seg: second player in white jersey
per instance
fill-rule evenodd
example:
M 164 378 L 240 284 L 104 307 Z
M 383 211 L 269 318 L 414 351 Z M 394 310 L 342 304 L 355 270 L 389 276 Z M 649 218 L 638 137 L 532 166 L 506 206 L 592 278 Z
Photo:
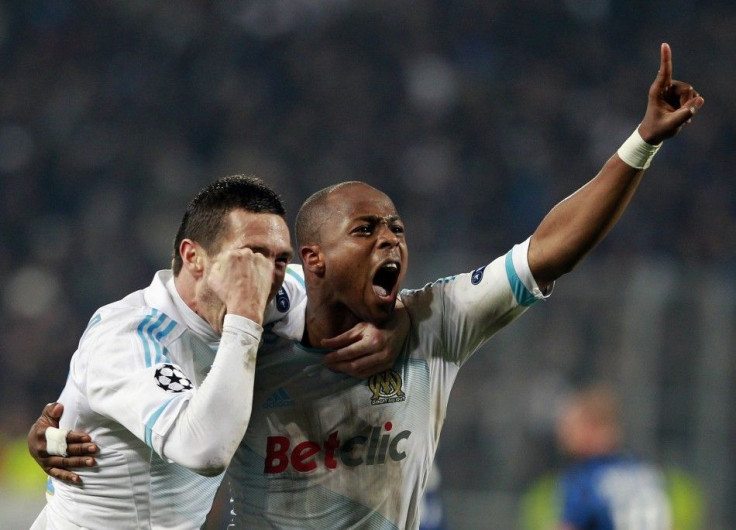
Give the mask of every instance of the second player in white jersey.
M 526 261 L 528 241 L 486 266 L 472 272 L 441 279 L 418 290 L 402 292 L 401 299 L 410 314 L 411 329 L 393 369 L 363 381 L 327 370 L 321 361 L 322 351 L 303 348 L 299 343 L 266 333 L 258 356 L 251 423 L 227 473 L 232 492 L 236 528 L 273 528 L 410 529 L 418 527 L 418 508 L 436 450 L 450 391 L 460 367 L 479 346 L 543 295 L 533 280 Z

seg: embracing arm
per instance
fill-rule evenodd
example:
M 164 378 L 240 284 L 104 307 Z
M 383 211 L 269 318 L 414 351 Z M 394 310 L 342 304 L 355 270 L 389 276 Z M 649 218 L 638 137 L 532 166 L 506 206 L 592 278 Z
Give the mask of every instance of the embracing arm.
M 334 371 L 341 372 L 357 378 L 366 378 L 385 371 L 393 366 L 409 330 L 409 315 L 399 299 L 392 315 L 386 323 L 379 326 L 368 322 L 361 322 L 342 334 L 322 341 L 320 347 L 332 351 L 323 356 L 325 366 Z M 297 341 L 302 339 L 304 328 L 304 314 L 306 306 L 306 293 L 301 265 L 291 264 L 288 268 L 282 290 L 276 298 L 282 304 L 272 303 L 266 315 L 266 322 L 275 323 L 273 330 L 277 335 Z
M 170 395 L 164 407 L 178 407 L 173 423 L 165 434 L 158 432 L 155 422 L 148 433 L 140 431 L 140 411 L 136 406 L 144 403 L 139 397 L 146 387 L 155 384 L 153 374 L 147 370 L 142 378 L 136 374 L 127 378 L 118 378 L 112 390 L 109 384 L 90 385 L 90 402 L 97 412 L 118 421 L 164 457 L 202 475 L 212 476 L 223 472 L 229 463 L 246 430 L 251 413 L 256 355 L 260 337 L 260 325 L 242 316 L 228 314 L 225 318 L 222 337 L 215 361 L 203 383 L 196 391 Z M 30 455 L 45 472 L 53 478 L 67 482 L 82 483 L 81 477 L 71 469 L 94 466 L 97 447 L 86 432 L 58 429 L 64 406 L 58 403 L 52 403 L 47 405 L 28 433 L 27 439 Z M 128 396 L 129 407 L 121 400 L 120 396 Z M 109 381 L 110 377 L 100 376 L 99 381 Z
M 93 456 L 97 451 L 97 446 L 91 442 L 90 437 L 85 433 L 75 431 L 59 430 L 59 421 L 63 412 L 63 405 L 59 403 L 49 403 L 44 408 L 40 416 L 32 426 L 27 437 L 29 453 L 36 462 L 48 475 L 59 480 L 76 483 L 82 483 L 79 475 L 70 470 L 73 468 L 90 467 L 96 465 Z M 51 432 L 51 439 L 60 438 L 65 441 L 66 447 L 59 443 L 54 444 L 50 448 L 47 439 L 47 431 Z
M 324 356 L 325 365 L 335 371 L 343 372 L 354 377 L 365 378 L 386 371 L 393 366 L 408 333 L 410 322 L 407 310 L 399 300 L 390 319 L 384 324 L 379 327 L 372 323 L 362 322 L 339 336 L 322 340 L 322 347 L 333 350 Z
M 603 239 L 618 220 L 628 205 L 638 186 L 648 165 L 646 157 L 637 153 L 632 156 L 629 147 L 631 141 L 610 158 L 595 177 L 581 188 L 555 206 L 542 221 L 531 238 L 528 257 L 530 268 L 539 286 L 543 290 L 562 275 L 572 270 L 579 261 Z M 704 103 L 703 99 L 689 84 L 672 80 L 672 62 L 670 46 L 664 43 L 661 47 L 660 70 L 649 91 L 646 113 L 637 131 L 640 138 L 635 137 L 634 144 L 645 154 L 663 141 L 677 134 L 684 124 L 688 122 Z

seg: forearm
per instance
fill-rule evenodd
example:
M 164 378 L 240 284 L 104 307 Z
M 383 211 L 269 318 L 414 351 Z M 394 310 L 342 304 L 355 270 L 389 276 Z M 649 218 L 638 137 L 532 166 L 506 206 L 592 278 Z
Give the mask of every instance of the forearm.
M 571 195 L 556 205 L 544 218 L 532 236 L 529 249 L 529 265 L 534 277 L 542 289 L 564 274 L 572 270 L 580 260 L 604 238 L 619 219 L 631 200 L 642 178 L 644 171 L 631 167 L 614 154 L 604 165 L 598 174 L 590 181 Z
M 672 79 L 672 54 L 668 44 L 663 43 L 660 48 L 660 66 L 656 79 L 649 88 L 647 108 L 644 117 L 637 130 L 606 163 L 596 177 L 582 188 L 553 208 L 532 236 L 529 252 L 529 263 L 533 274 L 542 290 L 560 276 L 571 270 L 610 230 L 618 220 L 627 206 L 640 182 L 643 174 L 663 141 L 676 135 L 684 125 L 690 122 L 693 116 L 704 105 L 704 100 L 690 84 Z
M 244 318 L 227 315 L 225 321 L 222 338 L 210 372 L 177 419 L 167 437 L 162 449 L 163 456 L 201 474 L 212 475 L 221 473 L 228 465 L 245 433 L 251 415 L 256 356 L 262 330 L 260 326 Z

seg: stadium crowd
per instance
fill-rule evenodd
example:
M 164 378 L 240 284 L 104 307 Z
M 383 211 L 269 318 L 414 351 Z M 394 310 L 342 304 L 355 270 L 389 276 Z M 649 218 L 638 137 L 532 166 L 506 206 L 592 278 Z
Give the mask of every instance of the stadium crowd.
M 472 269 L 494 250 L 499 254 L 528 235 L 551 205 L 587 179 L 629 134 L 647 104 L 641 96 L 650 84 L 660 41 L 672 44 L 676 76 L 697 82 L 710 107 L 686 136 L 664 147 L 627 215 L 591 260 L 621 264 L 645 255 L 691 270 L 707 264 L 728 270 L 736 263 L 735 165 L 736 109 L 730 72 L 736 71 L 736 5 L 726 0 L 672 1 L 567 0 L 563 2 L 450 0 L 411 2 L 376 0 L 266 0 L 150 2 L 139 0 L 109 3 L 86 0 L 2 0 L 0 8 L 0 270 L 4 278 L 0 295 L 0 432 L 8 440 L 24 435 L 45 402 L 54 400 L 64 383 L 69 359 L 93 309 L 148 281 L 153 270 L 168 267 L 169 235 L 174 231 L 182 204 L 200 185 L 222 175 L 241 172 L 259 175 L 281 192 L 292 219 L 302 200 L 317 189 L 341 180 L 365 180 L 391 194 L 408 227 L 413 263 L 407 286 L 435 271 Z M 495 486 L 491 479 L 467 478 L 475 465 L 468 462 L 443 475 L 444 483 Z M 544 466 L 540 456 L 527 467 L 530 474 Z M 473 398 L 458 387 L 459 402 L 471 404 Z M 520 488 L 523 477 L 497 479 Z M 470 379 L 483 386 L 481 374 Z

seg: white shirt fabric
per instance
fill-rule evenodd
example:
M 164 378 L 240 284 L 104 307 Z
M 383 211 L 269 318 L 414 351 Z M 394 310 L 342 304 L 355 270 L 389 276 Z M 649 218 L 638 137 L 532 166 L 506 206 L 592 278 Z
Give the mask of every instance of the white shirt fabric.
M 400 293 L 412 321 L 409 333 L 393 369 L 364 381 L 331 371 L 322 364 L 323 351 L 306 349 L 297 342 L 266 333 L 258 357 L 252 416 L 246 436 L 226 472 L 234 503 L 234 527 L 240 529 L 282 528 L 317 529 L 418 529 L 418 508 L 429 474 L 444 420 L 449 395 L 459 369 L 473 352 L 496 332 L 522 314 L 534 301 L 546 297 L 535 284 L 527 263 L 528 240 L 486 266 L 468 273 L 437 280 L 421 289 Z M 290 336 L 300 335 L 291 329 Z
M 171 271 L 158 271 L 149 287 L 99 309 L 93 316 L 71 361 L 68 380 L 59 400 L 65 407 L 60 427 L 88 432 L 99 448 L 94 468 L 77 470 L 83 485 L 72 485 L 49 478 L 46 507 L 32 528 L 63 529 L 98 528 L 131 529 L 197 529 L 203 524 L 223 475 L 219 470 L 224 469 L 242 438 L 250 416 L 255 359 L 262 331 L 261 326 L 241 316 L 226 315 L 222 338 L 184 303 L 175 288 Z M 284 314 L 305 297 L 303 282 L 290 270 L 283 287 L 267 311 L 265 323 L 283 318 L 283 326 L 290 326 Z

